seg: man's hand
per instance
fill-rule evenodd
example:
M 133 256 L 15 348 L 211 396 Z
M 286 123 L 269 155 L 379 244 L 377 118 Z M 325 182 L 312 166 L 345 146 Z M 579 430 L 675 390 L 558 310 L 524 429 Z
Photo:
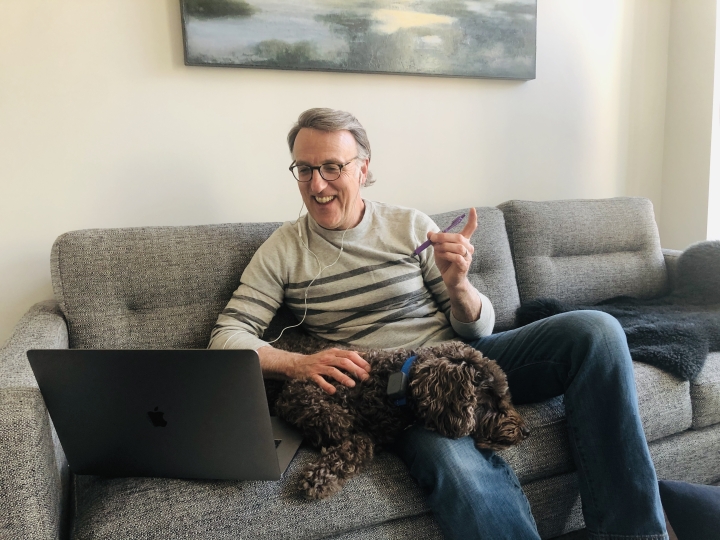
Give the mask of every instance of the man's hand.
M 474 248 L 470 240 L 477 227 L 477 213 L 474 207 L 470 207 L 468 220 L 462 231 L 455 233 L 429 232 L 427 236 L 433 245 L 436 265 L 441 274 L 448 289 L 462 285 L 466 279 L 471 265 Z
M 328 380 L 333 379 L 349 387 L 355 386 L 355 380 L 347 374 L 353 375 L 358 379 L 366 381 L 369 377 L 370 365 L 357 352 L 332 348 L 310 355 L 305 355 L 287 352 L 267 346 L 258 349 L 264 376 L 293 379 L 312 380 L 328 394 L 334 394 L 336 389 Z
M 428 239 L 433 243 L 435 263 L 447 288 L 451 303 L 453 313 L 456 319 L 463 322 L 473 322 L 479 318 L 483 306 L 479 296 L 468 280 L 467 276 L 471 265 L 474 248 L 470 240 L 477 227 L 477 213 L 474 207 L 470 207 L 467 225 L 458 233 L 428 232 Z
M 345 373 L 351 373 L 361 380 L 369 379 L 370 364 L 353 351 L 332 348 L 312 355 L 302 355 L 294 361 L 290 378 L 311 380 L 315 382 L 325 391 L 330 394 L 335 393 L 336 389 L 327 379 L 331 378 L 349 387 L 355 387 L 355 381 Z

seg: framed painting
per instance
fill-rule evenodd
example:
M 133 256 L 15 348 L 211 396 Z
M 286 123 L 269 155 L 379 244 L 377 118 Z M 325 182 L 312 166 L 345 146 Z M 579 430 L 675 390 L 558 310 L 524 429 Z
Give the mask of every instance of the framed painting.
M 218 66 L 302 70 L 364 72 L 460 77 L 483 77 L 517 79 L 535 79 L 537 0 L 181 0 L 185 59 L 187 65 Z

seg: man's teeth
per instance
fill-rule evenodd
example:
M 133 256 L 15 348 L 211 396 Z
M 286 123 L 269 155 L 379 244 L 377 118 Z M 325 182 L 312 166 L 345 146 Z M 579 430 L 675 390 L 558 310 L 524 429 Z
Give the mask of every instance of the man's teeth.
M 316 196 L 314 197 L 317 202 L 321 204 L 325 204 L 331 201 L 335 198 L 335 196 L 319 197 Z

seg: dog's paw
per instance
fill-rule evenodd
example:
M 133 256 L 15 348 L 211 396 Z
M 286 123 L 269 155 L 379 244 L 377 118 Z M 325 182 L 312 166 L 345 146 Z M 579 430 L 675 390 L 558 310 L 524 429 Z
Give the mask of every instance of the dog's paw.
M 306 499 L 317 500 L 328 498 L 341 491 L 345 481 L 339 478 L 324 466 L 315 464 L 308 467 L 304 473 L 301 489 Z

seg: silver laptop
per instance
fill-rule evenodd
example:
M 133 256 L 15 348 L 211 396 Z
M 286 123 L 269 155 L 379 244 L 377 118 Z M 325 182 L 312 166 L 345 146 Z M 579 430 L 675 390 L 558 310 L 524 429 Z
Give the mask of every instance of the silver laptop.
M 74 473 L 107 476 L 139 476 L 239 480 L 277 480 L 287 468 L 301 443 L 301 435 L 277 418 L 270 417 L 258 355 L 253 351 L 239 350 L 29 350 L 27 355 L 71 469 Z

